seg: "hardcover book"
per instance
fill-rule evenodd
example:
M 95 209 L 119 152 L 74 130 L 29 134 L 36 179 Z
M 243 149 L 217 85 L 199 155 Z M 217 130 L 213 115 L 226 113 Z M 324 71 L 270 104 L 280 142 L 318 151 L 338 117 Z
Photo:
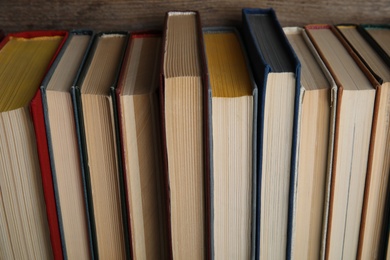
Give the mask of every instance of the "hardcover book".
M 75 83 L 86 57 L 93 38 L 91 31 L 71 31 L 67 40 L 57 58 L 51 67 L 41 86 L 41 94 L 48 144 L 47 148 L 50 159 L 51 170 L 53 179 L 53 185 L 61 237 L 64 258 L 75 259 L 87 259 L 93 257 L 91 245 L 90 231 L 84 193 L 84 186 L 82 180 L 82 174 L 77 142 L 76 130 L 71 96 L 70 92 L 71 88 Z
M 297 151 L 295 173 L 296 178 L 294 185 L 292 220 L 292 231 L 289 238 L 288 259 L 319 259 L 324 248 L 326 240 L 326 223 L 328 215 L 333 148 L 334 134 L 334 128 L 337 99 L 337 87 L 332 77 L 308 37 L 303 28 L 293 27 L 288 27 L 283 29 L 301 64 L 300 98 L 298 112 Z
M 291 231 L 291 219 L 289 215 L 295 179 L 294 173 L 296 150 L 296 138 L 298 105 L 300 97 L 299 85 L 300 65 L 278 21 L 274 9 L 243 9 L 243 27 L 245 40 L 253 70 L 254 78 L 259 89 L 259 102 L 257 144 L 257 189 L 256 204 L 257 209 L 256 216 L 256 259 L 286 259 L 287 236 Z
M 123 178 L 121 171 L 121 160 L 118 156 L 119 150 L 117 139 L 118 131 L 115 127 L 116 114 L 115 95 L 115 88 L 127 43 L 127 32 L 102 32 L 94 36 L 94 41 L 86 62 L 77 84 L 72 87 L 72 98 L 76 116 L 76 122 L 83 175 L 86 185 L 86 191 L 94 252 L 95 258 L 124 258 L 130 255 L 128 240 L 127 218 L 125 204 Z
M 116 90 L 118 110 L 121 145 L 121 153 L 123 165 L 123 172 L 125 181 L 129 228 L 133 259 L 165 259 L 166 255 L 164 216 L 163 180 L 161 146 L 161 139 L 159 129 L 158 89 L 161 43 L 161 32 L 151 31 L 131 33 L 119 79 L 118 86 Z
M 309 25 L 305 27 L 308 35 L 334 78 L 338 87 L 338 91 L 333 162 L 331 187 L 330 204 L 327 232 L 327 240 L 325 254 L 326 259 L 343 258 L 352 259 L 357 257 L 358 243 L 364 191 L 369 153 L 369 149 L 376 90 L 378 83 L 361 62 L 335 28 L 327 25 Z
M 212 250 L 214 259 L 226 259 L 230 257 L 237 259 L 250 259 L 252 255 L 252 250 L 255 196 L 256 170 L 256 152 L 257 100 L 258 96 L 257 91 L 243 44 L 239 33 L 235 28 L 204 28 L 203 33 L 209 79 L 208 90 L 209 103 L 210 153 L 211 170 L 210 175 L 211 206 Z
M 30 31 L 26 32 L 8 34 L 0 44 L 0 139 L 2 154 L 0 161 L 0 177 L 1 201 L 0 226 L 3 236 L 0 258 L 5 259 L 15 258 L 20 259 L 29 257 L 40 259 L 63 259 L 60 235 L 53 188 L 51 171 L 47 153 L 47 149 L 39 149 L 47 146 L 46 133 L 44 127 L 42 105 L 40 98 L 39 85 L 68 35 L 67 31 Z
M 338 25 L 336 27 L 362 61 L 381 84 L 377 86 L 376 92 L 374 114 L 371 137 L 364 198 L 358 250 L 358 259 L 378 259 L 379 248 L 385 205 L 386 193 L 389 190 L 387 185 L 390 171 L 390 128 L 389 124 L 390 116 L 390 60 L 381 48 L 364 28 L 354 25 Z
M 165 182 L 165 192 L 167 199 L 168 257 L 176 259 L 199 259 L 210 258 L 209 241 L 209 204 L 209 161 L 207 145 L 208 141 L 207 116 L 207 93 L 204 61 L 203 40 L 199 13 L 192 11 L 174 11 L 166 13 L 166 17 L 162 45 L 162 55 L 160 85 L 161 122 L 164 176 Z

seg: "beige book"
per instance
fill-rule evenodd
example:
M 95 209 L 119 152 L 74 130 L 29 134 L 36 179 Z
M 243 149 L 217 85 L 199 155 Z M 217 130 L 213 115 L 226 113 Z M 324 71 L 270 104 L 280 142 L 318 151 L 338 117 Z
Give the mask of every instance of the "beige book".
M 203 118 L 203 93 L 201 71 L 201 57 L 199 33 L 199 15 L 195 12 L 168 12 L 166 16 L 166 23 L 163 41 L 162 82 L 162 105 L 163 145 L 165 160 L 166 181 L 168 186 L 169 219 L 170 227 L 170 243 L 173 259 L 203 259 L 205 254 L 205 180 Z
M 255 175 L 255 153 L 256 115 L 253 111 L 257 109 L 257 91 L 247 63 L 246 56 L 238 32 L 233 29 L 225 28 L 207 28 L 203 30 L 206 56 L 209 78 L 209 87 L 211 94 L 211 109 L 210 113 L 211 143 L 212 150 L 211 155 L 212 168 L 211 173 L 212 179 L 211 184 L 212 198 L 212 245 L 215 259 L 250 259 L 252 255 L 252 229 L 254 220 L 253 215 L 254 196 L 253 186 L 256 180 Z
M 129 46 L 124 62 L 117 91 L 119 104 L 119 119 L 122 131 L 122 145 L 124 172 L 126 179 L 133 259 L 164 259 L 165 253 L 163 232 L 162 197 L 162 161 L 160 139 L 157 89 L 158 85 L 161 47 L 161 35 L 151 32 L 133 33 L 129 40 Z
M 8 35 L 1 44 L 0 53 L 0 183 L 0 259 L 53 259 L 53 252 L 51 244 L 44 194 L 38 155 L 37 145 L 32 116 L 29 107 L 34 95 L 39 95 L 38 89 L 52 59 L 64 38 L 65 32 L 56 35 L 49 32 L 27 32 Z
M 52 164 L 53 184 L 55 188 L 59 222 L 61 226 L 64 253 L 70 259 L 86 259 L 90 258 L 88 227 L 86 211 L 80 159 L 78 148 L 75 119 L 70 90 L 75 79 L 92 37 L 91 34 L 71 32 L 68 41 L 63 48 L 64 50 L 60 55 L 60 60 L 55 63 L 41 87 L 43 104 L 46 109 L 46 124 L 51 164 Z
M 326 259 L 355 259 L 357 255 L 358 243 L 363 199 L 366 175 L 375 98 L 375 92 L 376 82 L 364 68 L 356 56 L 351 54 L 342 38 L 333 27 L 312 25 L 306 27 L 307 32 L 314 45 L 337 83 L 338 91 L 333 164 L 329 215 L 327 233 L 327 241 L 325 255 Z
M 94 44 L 89 55 L 89 60 L 83 71 L 83 75 L 79 87 L 82 110 L 81 125 L 85 141 L 83 148 L 83 162 L 87 183 L 87 187 L 90 204 L 90 213 L 92 221 L 92 229 L 94 240 L 95 254 L 101 259 L 122 259 L 126 257 L 125 232 L 122 219 L 123 209 L 121 203 L 120 183 L 121 179 L 118 163 L 112 99 L 110 92 L 116 80 L 117 74 L 121 64 L 124 49 L 127 42 L 127 35 L 116 33 L 101 33 L 95 36 Z
M 292 219 L 291 252 L 287 252 L 292 259 L 320 259 L 321 251 L 325 242 L 323 231 L 328 214 L 329 199 L 330 191 L 331 166 L 333 151 L 334 128 L 337 88 L 332 77 L 303 29 L 295 27 L 288 27 L 283 29 L 301 64 L 301 98 L 299 102 L 297 148 L 296 177 L 293 213 Z
M 337 26 L 338 29 L 352 47 L 365 63 L 371 71 L 381 78 L 382 84 L 377 88 L 375 110 L 371 138 L 370 154 L 367 172 L 365 195 L 360 233 L 360 238 L 358 255 L 359 259 L 378 259 L 379 247 L 384 213 L 388 179 L 390 171 L 390 117 L 390 66 L 384 62 L 380 55 L 369 44 L 358 30 L 356 26 Z

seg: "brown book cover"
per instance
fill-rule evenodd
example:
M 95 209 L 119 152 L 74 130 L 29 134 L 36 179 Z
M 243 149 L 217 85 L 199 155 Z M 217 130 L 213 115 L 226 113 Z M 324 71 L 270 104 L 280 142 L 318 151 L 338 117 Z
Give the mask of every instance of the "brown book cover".
M 166 203 L 165 207 L 166 209 L 167 229 L 168 258 L 170 259 L 174 258 L 173 247 L 173 243 L 180 243 L 184 241 L 172 241 L 172 229 L 171 210 L 172 206 L 171 197 L 170 177 L 168 155 L 167 149 L 165 105 L 165 79 L 166 73 L 164 69 L 164 55 L 166 51 L 167 29 L 169 15 L 195 15 L 196 23 L 196 32 L 197 42 L 196 47 L 198 51 L 201 74 L 202 90 L 202 106 L 203 116 L 202 120 L 203 124 L 203 155 L 202 155 L 204 162 L 203 176 L 204 182 L 204 194 L 203 198 L 205 223 L 203 232 L 204 234 L 204 245 L 205 251 L 203 255 L 205 259 L 211 259 L 210 224 L 211 223 L 210 204 L 210 158 L 209 137 L 208 116 L 208 101 L 207 97 L 208 93 L 208 89 L 207 72 L 205 64 L 205 57 L 201 21 L 199 13 L 196 11 L 171 11 L 166 13 L 163 33 L 161 66 L 159 94 L 160 102 L 162 145 L 164 180 Z
M 335 82 L 338 87 L 338 102 L 336 112 L 334 147 L 332 174 L 333 174 L 331 182 L 331 192 L 329 208 L 329 216 L 327 226 L 327 234 L 325 250 L 322 254 L 322 257 L 329 258 L 330 244 L 334 214 L 335 210 L 334 207 L 335 201 L 339 201 L 335 196 L 336 180 L 346 173 L 339 171 L 337 167 L 338 164 L 339 154 L 342 154 L 341 140 L 340 127 L 342 123 L 340 119 L 341 110 L 345 102 L 347 102 L 345 95 L 348 91 L 342 83 L 335 68 L 331 64 L 328 59 L 327 55 L 325 55 L 313 36 L 312 31 L 323 29 L 327 29 L 334 35 L 351 57 L 368 81 L 371 86 L 375 91 L 378 87 L 378 83 L 377 81 L 348 44 L 339 33 L 335 27 L 328 25 L 319 24 L 315 25 L 309 25 L 305 27 L 308 35 L 316 49 L 334 78 Z M 362 202 L 363 194 L 358 193 L 359 198 L 356 198 L 358 203 Z M 367 113 L 373 113 L 372 120 L 376 119 L 374 107 L 372 107 L 372 111 Z M 356 239 L 356 250 L 357 248 L 357 238 L 353 238 L 353 242 L 354 244 Z M 366 152 L 367 154 L 367 162 L 368 160 L 368 148 Z M 369 126 L 371 129 L 371 120 Z M 364 167 L 368 167 L 366 163 Z M 352 233 L 356 233 L 355 229 Z M 361 124 L 359 128 L 363 127 Z M 359 187 L 365 187 L 360 185 Z

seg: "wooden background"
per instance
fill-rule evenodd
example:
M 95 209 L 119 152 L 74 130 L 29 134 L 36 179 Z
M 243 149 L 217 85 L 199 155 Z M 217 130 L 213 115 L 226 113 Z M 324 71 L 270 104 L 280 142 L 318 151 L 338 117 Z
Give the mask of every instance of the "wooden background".
M 0 0 L 0 28 L 8 32 L 35 29 L 78 29 L 82 28 L 100 30 L 128 30 L 145 28 L 158 28 L 162 26 L 165 12 L 169 10 L 199 10 L 204 26 L 227 25 L 237 25 L 241 20 L 241 8 L 246 7 L 255 7 L 259 8 L 274 7 L 282 26 L 300 26 L 311 23 L 390 23 L 390 0 L 367 1 L 339 0 L 324 0 L 314 1 L 302 0 L 280 1 L 223 1 L 219 0 L 201 1 L 172 0 L 164 1 L 146 0 L 142 1 L 106 0 Z

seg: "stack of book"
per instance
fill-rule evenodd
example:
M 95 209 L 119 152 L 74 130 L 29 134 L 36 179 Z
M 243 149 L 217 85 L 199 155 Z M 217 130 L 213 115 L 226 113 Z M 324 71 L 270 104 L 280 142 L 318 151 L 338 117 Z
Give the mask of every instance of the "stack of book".
M 333 25 L 313 24 L 302 27 L 281 27 L 273 9 L 242 9 L 242 31 L 232 27 L 203 28 L 198 11 L 167 11 L 163 30 L 93 32 L 89 30 L 46 31 L 0 34 L 0 77 L 0 259 L 283 259 L 390 259 L 390 194 L 390 25 Z

